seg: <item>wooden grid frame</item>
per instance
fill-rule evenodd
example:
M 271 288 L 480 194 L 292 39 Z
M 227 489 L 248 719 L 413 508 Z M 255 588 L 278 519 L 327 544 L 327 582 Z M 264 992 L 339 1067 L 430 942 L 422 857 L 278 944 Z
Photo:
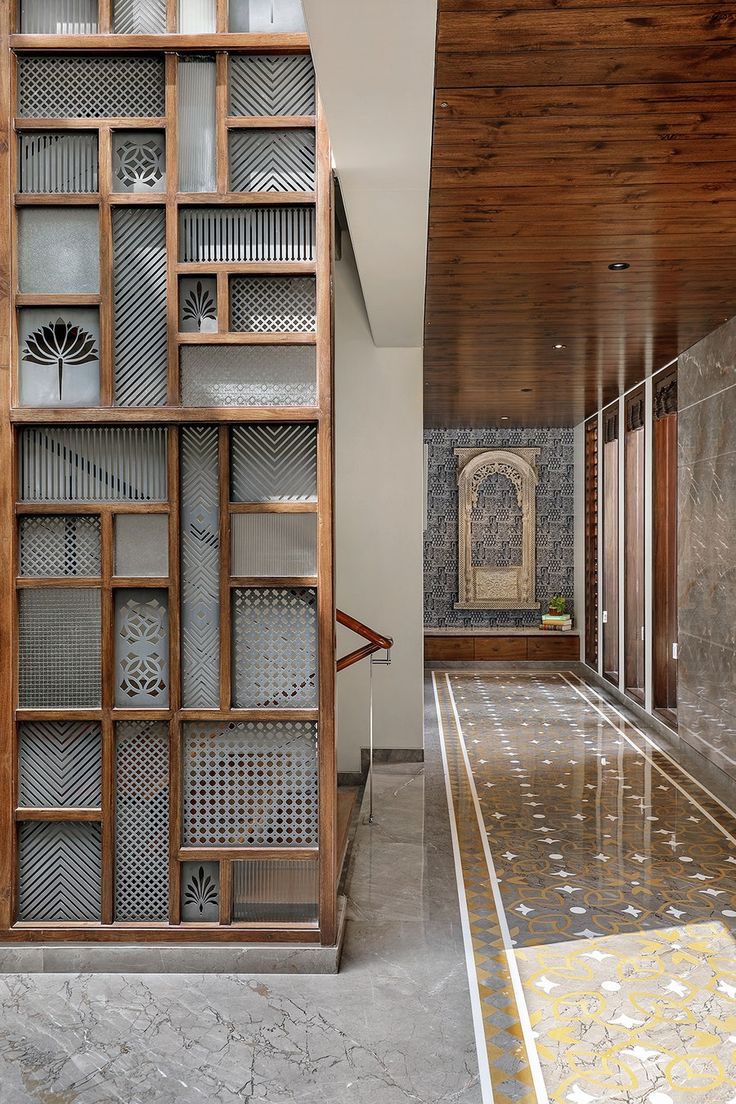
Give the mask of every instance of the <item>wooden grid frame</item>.
M 0 10 L 0 102 L 2 203 L 0 207 L 0 273 L 8 290 L 0 324 L 1 418 L 0 499 L 5 520 L 0 541 L 0 568 L 7 598 L 0 608 L 2 742 L 0 746 L 0 939 L 11 941 L 55 940 L 136 941 L 277 941 L 334 944 L 336 937 L 336 763 L 334 741 L 333 429 L 332 424 L 332 193 L 329 141 L 319 101 L 315 117 L 228 117 L 228 52 L 309 53 L 307 35 L 229 35 L 227 0 L 218 0 L 216 35 L 176 35 L 176 0 L 168 0 L 166 35 L 111 35 L 111 0 L 99 0 L 100 34 L 79 36 L 16 35 L 13 4 Z M 318 720 L 319 842 L 316 848 L 189 848 L 181 846 L 181 734 L 184 721 L 237 720 Z M 167 425 L 168 503 L 22 503 L 18 502 L 16 436 L 20 425 Z M 219 710 L 182 709 L 180 673 L 180 593 L 179 426 L 219 422 L 220 496 L 221 694 Z M 115 923 L 114 913 L 115 722 L 129 719 L 166 721 L 169 726 L 170 774 L 169 923 Z M 114 408 L 111 213 L 114 206 L 141 204 L 163 206 L 166 210 L 168 353 L 167 406 L 148 408 Z M 319 710 L 232 710 L 231 705 L 230 598 L 233 585 L 317 585 Z M 17 596 L 17 590 L 34 586 L 92 586 L 102 588 L 103 696 L 100 710 L 18 710 L 17 706 Z M 25 52 L 153 53 L 165 57 L 166 113 L 162 118 L 15 119 L 16 55 Z M 29 819 L 99 821 L 102 827 L 103 873 L 101 923 L 17 922 L 17 824 Z M 315 407 L 181 408 L 178 357 L 182 346 L 196 344 L 316 345 L 317 399 Z M 18 406 L 16 308 L 33 305 L 99 305 L 101 406 L 93 408 L 31 408 Z M 242 206 L 273 203 L 316 205 L 316 262 L 182 264 L 177 260 L 179 206 L 199 204 Z M 100 809 L 18 809 L 17 723 L 40 717 L 45 720 L 95 719 L 101 723 L 103 744 L 103 797 Z M 33 296 L 17 294 L 17 209 L 30 206 L 96 206 L 100 212 L 100 290 L 98 295 Z M 229 425 L 248 422 L 308 422 L 317 425 L 317 502 L 288 504 L 231 503 L 229 489 Z M 169 594 L 170 698 L 168 709 L 119 709 L 114 706 L 114 590 L 124 586 L 166 588 Z M 248 511 L 305 510 L 317 512 L 318 548 L 316 577 L 232 579 L 229 574 L 231 513 Z M 228 190 L 229 130 L 250 126 L 309 127 L 316 129 L 316 193 L 233 193 Z M 320 860 L 319 924 L 232 923 L 232 861 L 263 858 Z M 217 193 L 178 193 L 177 53 L 213 53 L 217 69 Z M 18 577 L 18 516 L 73 513 L 95 515 L 101 519 L 102 567 L 100 578 L 32 579 Z M 94 194 L 17 194 L 17 132 L 55 128 L 99 131 L 99 192 Z M 241 273 L 316 276 L 317 321 L 315 334 L 236 334 L 228 332 L 229 276 Z M 115 578 L 113 571 L 113 526 L 116 513 L 155 513 L 169 515 L 169 573 L 167 578 Z M 112 192 L 111 134 L 116 129 L 159 129 L 166 132 L 167 191 L 149 195 Z M 181 861 L 216 860 L 220 862 L 220 924 L 182 923 L 180 912 Z M 221 333 L 179 334 L 179 276 L 197 272 L 216 276 Z

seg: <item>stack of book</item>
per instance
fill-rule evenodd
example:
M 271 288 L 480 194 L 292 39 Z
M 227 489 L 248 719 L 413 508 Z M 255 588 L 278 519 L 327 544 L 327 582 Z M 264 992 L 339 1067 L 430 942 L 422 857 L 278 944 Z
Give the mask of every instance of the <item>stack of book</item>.
M 568 613 L 562 614 L 543 614 L 541 627 L 543 630 L 556 631 L 572 631 L 572 616 Z

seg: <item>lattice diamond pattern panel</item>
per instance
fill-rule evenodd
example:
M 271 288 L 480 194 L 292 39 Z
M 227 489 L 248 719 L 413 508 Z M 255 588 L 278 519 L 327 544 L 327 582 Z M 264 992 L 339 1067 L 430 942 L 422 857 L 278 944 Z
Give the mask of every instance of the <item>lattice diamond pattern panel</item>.
M 161 589 L 124 589 L 116 592 L 115 598 L 116 612 L 116 704 L 121 707 L 167 708 L 169 699 L 169 640 L 168 593 Z
M 306 424 L 254 424 L 233 427 L 231 441 L 231 492 L 233 501 L 244 502 L 300 501 L 315 501 L 317 494 L 317 426 Z
M 115 917 L 116 921 L 166 921 L 168 917 L 169 864 L 169 746 L 167 724 L 155 722 L 124 722 L 116 725 Z
M 23 55 L 18 59 L 19 115 L 31 118 L 106 118 L 111 117 L 130 118 L 163 116 L 165 108 L 163 59 L 154 57 L 132 56 L 44 55 Z
M 25 921 L 48 921 L 52 922 L 99 921 L 101 900 L 101 834 L 99 824 L 75 822 L 27 822 L 21 824 L 19 834 L 19 919 Z
M 101 804 L 101 734 L 99 725 L 94 722 L 55 721 L 21 724 L 19 731 L 19 805 L 23 807 L 69 807 L 98 808 Z
M 266 346 L 201 346 L 191 345 L 181 349 L 181 387 L 183 404 L 189 406 L 251 406 L 312 407 L 316 404 L 316 354 L 314 345 Z
M 24 193 L 89 193 L 98 191 L 98 141 L 96 133 L 84 133 L 44 131 L 40 132 L 20 133 L 18 140 L 19 178 L 20 191 Z
M 316 328 L 316 283 L 313 277 L 258 277 L 236 276 L 230 280 L 230 328 L 235 331 L 256 332 L 314 332 Z
M 21 708 L 73 708 L 98 707 L 100 703 L 101 675 L 101 641 L 100 590 L 91 588 L 59 588 L 47 587 L 42 589 L 25 589 L 19 592 L 19 704 Z
M 166 32 L 166 0 L 114 0 L 113 7 L 113 28 L 115 33 L 122 34 L 158 34 Z
M 318 774 L 316 725 L 305 722 L 252 723 L 234 722 L 227 724 L 197 723 L 184 726 L 183 753 L 183 843 L 188 846 L 275 846 L 280 847 L 315 846 L 318 841 Z
M 317 596 L 315 590 L 308 588 L 236 588 L 233 593 L 233 697 L 236 708 L 315 708 L 317 704 Z
M 315 77 L 311 57 L 304 55 L 233 55 L 230 60 L 230 114 L 240 116 L 313 116 L 316 110 Z
M 75 515 L 59 516 L 31 516 L 20 518 L 20 574 L 27 577 L 98 577 L 101 571 L 100 534 L 100 518 Z
M 183 428 L 181 439 L 181 558 L 182 580 L 182 683 L 183 703 L 185 708 L 217 708 L 219 704 L 219 521 L 218 432 L 216 427 L 187 426 Z
M 289 206 L 280 207 L 224 208 L 201 207 L 185 208 L 180 212 L 179 259 L 184 262 L 267 261 L 311 261 L 315 259 L 316 243 L 315 210 L 313 206 Z
M 115 402 L 123 406 L 155 406 L 165 404 L 167 396 L 167 309 L 166 300 L 167 278 L 165 212 L 159 208 L 124 207 L 113 210 Z
M 281 129 L 258 129 L 233 129 L 229 135 L 230 171 L 230 187 L 233 192 L 312 192 L 315 187 L 315 134 L 313 130 L 297 128 Z
M 19 493 L 23 502 L 118 502 L 167 501 L 167 467 L 166 432 L 163 428 L 143 427 L 62 427 L 41 426 L 21 430 L 19 444 Z

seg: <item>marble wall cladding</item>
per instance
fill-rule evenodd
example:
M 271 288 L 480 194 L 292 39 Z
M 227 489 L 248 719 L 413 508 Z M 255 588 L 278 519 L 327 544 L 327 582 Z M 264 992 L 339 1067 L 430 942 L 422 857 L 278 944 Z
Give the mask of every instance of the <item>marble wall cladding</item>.
M 731 320 L 680 356 L 678 366 L 679 529 L 678 600 L 679 617 L 678 696 L 679 736 L 732 776 L 736 777 L 736 551 L 736 319 Z
M 563 593 L 572 605 L 574 582 L 574 487 L 573 430 L 565 428 L 485 429 L 427 429 L 424 440 L 428 447 L 427 500 L 427 527 L 424 537 L 424 625 L 434 627 L 523 627 L 538 624 L 541 610 L 455 610 L 454 605 L 458 599 L 458 515 L 457 460 L 453 449 L 462 447 L 513 448 L 538 448 L 537 468 L 539 477 L 536 499 L 536 596 L 543 606 L 554 593 Z M 512 502 L 507 501 L 502 481 L 490 480 L 483 487 L 488 505 L 495 508 L 488 532 L 501 539 L 499 563 L 520 562 L 520 550 L 513 547 L 520 538 L 520 527 L 513 516 Z M 479 537 L 478 529 L 473 527 L 474 550 Z

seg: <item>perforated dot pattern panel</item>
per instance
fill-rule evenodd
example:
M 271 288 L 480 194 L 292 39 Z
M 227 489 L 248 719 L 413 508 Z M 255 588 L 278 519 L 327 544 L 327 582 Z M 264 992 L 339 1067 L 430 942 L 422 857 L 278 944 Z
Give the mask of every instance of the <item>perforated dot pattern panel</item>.
M 233 722 L 228 724 L 200 723 L 185 725 L 183 741 L 183 832 L 185 846 L 315 846 L 318 839 L 318 796 L 317 725 L 305 722 L 261 723 Z

